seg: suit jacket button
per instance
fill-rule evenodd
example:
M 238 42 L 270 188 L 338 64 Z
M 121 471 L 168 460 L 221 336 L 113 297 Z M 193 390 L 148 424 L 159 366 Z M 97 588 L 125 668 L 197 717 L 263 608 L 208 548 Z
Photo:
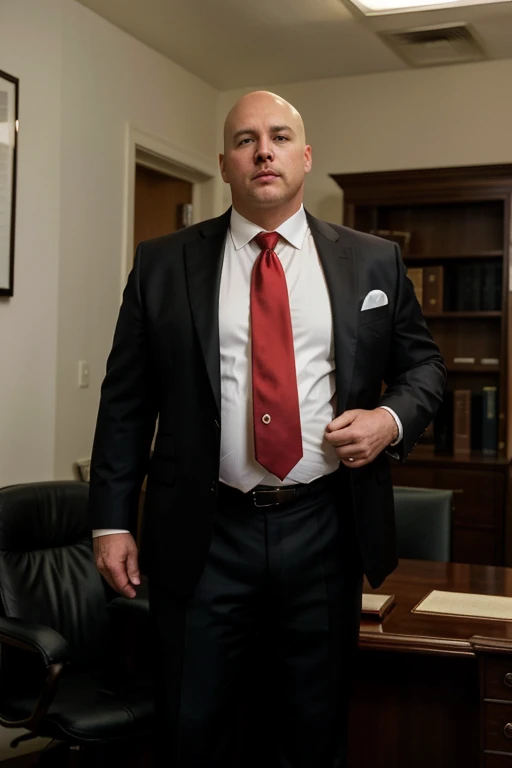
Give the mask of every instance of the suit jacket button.
M 220 425 L 217 419 L 216 420 L 215 418 L 214 423 L 218 430 L 219 428 L 220 430 Z
M 212 493 L 215 493 L 217 484 L 216 481 L 213 481 L 210 489 Z

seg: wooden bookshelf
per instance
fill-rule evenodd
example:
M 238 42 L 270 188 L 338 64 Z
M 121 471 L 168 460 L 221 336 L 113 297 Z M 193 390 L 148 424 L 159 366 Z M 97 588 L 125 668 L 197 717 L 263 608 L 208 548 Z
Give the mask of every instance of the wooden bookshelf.
M 330 175 L 343 191 L 345 226 L 386 237 L 398 243 L 430 330 L 447 364 L 448 374 L 446 397 L 459 390 L 469 390 L 471 394 L 471 452 L 458 456 L 438 439 L 442 427 L 435 423 L 404 464 L 392 467 L 395 484 L 454 489 L 453 561 L 512 566 L 512 385 L 510 369 L 512 346 L 512 288 L 509 284 L 509 252 L 511 239 L 512 165 L 493 165 L 419 170 Z M 488 389 L 497 388 L 495 452 L 489 455 L 489 432 L 483 439 L 479 431 L 479 409 L 483 391 L 488 398 Z
M 448 320 L 459 319 L 476 320 L 484 318 L 487 319 L 501 319 L 502 315 L 502 311 L 460 311 L 452 310 L 454 311 L 431 312 L 425 309 L 424 314 L 427 319 L 439 319 Z

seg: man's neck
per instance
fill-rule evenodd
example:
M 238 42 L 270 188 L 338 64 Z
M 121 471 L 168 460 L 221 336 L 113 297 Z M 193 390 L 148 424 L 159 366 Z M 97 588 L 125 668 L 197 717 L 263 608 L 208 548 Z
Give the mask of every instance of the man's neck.
M 266 210 L 261 208 L 257 209 L 252 208 L 249 210 L 237 205 L 233 204 L 233 208 L 242 216 L 249 221 L 267 231 L 273 231 L 299 211 L 302 205 L 302 201 L 299 201 L 298 204 L 289 207 L 285 210 L 281 209 L 277 210 Z

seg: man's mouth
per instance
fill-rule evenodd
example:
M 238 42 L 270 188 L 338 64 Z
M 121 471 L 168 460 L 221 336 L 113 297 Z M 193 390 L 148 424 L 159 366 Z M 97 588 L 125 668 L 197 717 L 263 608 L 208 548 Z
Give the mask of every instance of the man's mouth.
M 277 178 L 279 174 L 274 171 L 270 169 L 262 169 L 256 173 L 253 177 L 253 179 L 262 180 L 262 181 L 269 180 L 274 179 L 272 178 Z

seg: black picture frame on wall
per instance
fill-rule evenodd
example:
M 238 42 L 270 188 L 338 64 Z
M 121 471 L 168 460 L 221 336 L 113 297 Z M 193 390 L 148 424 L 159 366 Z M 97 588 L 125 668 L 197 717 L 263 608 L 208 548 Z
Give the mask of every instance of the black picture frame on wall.
M 14 287 L 14 261 L 15 239 L 16 195 L 17 147 L 18 125 L 19 79 L 0 70 L 0 296 L 13 297 Z

